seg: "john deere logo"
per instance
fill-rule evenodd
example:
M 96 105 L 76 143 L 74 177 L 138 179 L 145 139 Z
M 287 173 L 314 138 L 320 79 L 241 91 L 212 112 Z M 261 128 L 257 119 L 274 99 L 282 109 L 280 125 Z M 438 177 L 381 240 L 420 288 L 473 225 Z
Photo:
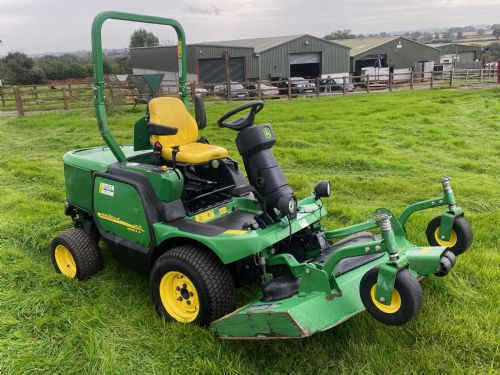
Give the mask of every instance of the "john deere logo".
M 272 133 L 270 128 L 268 127 L 264 127 L 263 129 L 263 133 L 265 137 L 266 138 L 268 139 L 272 137 Z

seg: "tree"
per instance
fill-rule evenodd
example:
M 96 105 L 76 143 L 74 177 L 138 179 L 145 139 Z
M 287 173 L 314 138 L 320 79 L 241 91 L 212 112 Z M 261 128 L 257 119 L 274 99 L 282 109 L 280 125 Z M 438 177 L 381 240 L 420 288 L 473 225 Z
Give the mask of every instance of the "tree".
M 494 62 L 500 60 L 500 44 L 499 42 L 495 42 L 493 43 L 492 43 L 486 47 L 485 60 L 487 62 Z
M 351 31 L 351 30 L 346 29 L 344 30 L 338 30 L 329 34 L 324 36 L 324 39 L 328 40 L 345 39 L 354 39 L 357 37 Z
M 482 29 L 477 30 L 478 35 L 480 36 L 484 36 L 485 32 L 485 30 L 481 28 Z
M 500 28 L 497 28 L 493 30 L 492 35 L 498 40 L 500 37 Z
M 23 53 L 19 52 L 11 52 L 4 57 L 0 59 L 0 76 L 4 83 L 13 85 L 36 84 L 43 82 L 45 78 L 43 70 L 42 70 L 34 64 L 34 60 Z
M 134 31 L 134 32 L 131 36 L 129 47 L 131 48 L 144 47 L 151 47 L 159 45 L 159 38 L 152 33 L 148 32 L 144 29 L 139 29 Z
M 463 33 L 462 31 L 458 31 L 457 34 L 457 39 L 463 39 Z

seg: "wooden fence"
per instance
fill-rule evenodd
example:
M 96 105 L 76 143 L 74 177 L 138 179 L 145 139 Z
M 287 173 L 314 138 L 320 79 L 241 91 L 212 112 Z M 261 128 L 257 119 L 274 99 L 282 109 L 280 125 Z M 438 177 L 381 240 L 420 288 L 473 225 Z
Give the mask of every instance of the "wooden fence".
M 415 72 L 358 76 L 348 76 L 328 82 L 319 78 L 306 80 L 300 82 L 288 81 L 271 81 L 263 80 L 252 82 L 232 83 L 228 88 L 226 82 L 216 83 L 188 83 L 189 95 L 199 94 L 203 96 L 205 101 L 231 101 L 255 99 L 275 99 L 280 98 L 291 99 L 296 97 L 346 95 L 376 91 L 390 91 L 440 88 L 489 87 L 498 86 L 498 69 L 456 69 L 449 72 L 437 72 L 427 73 Z M 93 107 L 93 87 L 91 83 L 84 82 L 60 85 L 53 87 L 46 85 L 14 86 L 0 86 L 0 112 L 17 112 L 20 116 L 31 111 L 62 110 Z M 129 83 L 114 82 L 106 85 L 106 100 L 110 106 L 134 105 L 146 102 L 152 95 L 147 91 L 140 91 Z M 163 81 L 160 96 L 178 96 L 177 81 Z

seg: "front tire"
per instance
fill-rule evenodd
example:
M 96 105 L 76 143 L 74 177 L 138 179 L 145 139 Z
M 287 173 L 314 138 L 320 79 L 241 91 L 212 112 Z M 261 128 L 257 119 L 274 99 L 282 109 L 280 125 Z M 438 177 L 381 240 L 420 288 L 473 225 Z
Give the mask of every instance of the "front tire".
M 438 233 L 441 221 L 441 214 L 431 220 L 427 226 L 426 230 L 426 234 L 428 241 L 431 246 L 444 246 L 446 247 L 457 256 L 465 252 L 470 246 L 473 240 L 473 233 L 470 225 L 466 219 L 462 216 L 456 217 L 453 223 L 452 230 L 449 241 L 446 241 L 439 238 Z
M 52 241 L 51 248 L 51 254 L 52 262 L 56 271 L 70 278 L 75 278 L 79 280 L 83 280 L 89 278 L 101 270 L 101 256 L 100 251 L 96 243 L 90 234 L 81 229 L 70 229 L 61 233 Z
M 396 278 L 390 305 L 386 305 L 376 299 L 375 296 L 379 267 L 374 267 L 367 272 L 363 277 L 360 283 L 360 297 L 367 311 L 377 320 L 385 324 L 395 326 L 404 324 L 411 320 L 418 312 L 423 302 L 423 296 L 421 287 L 417 280 L 405 268 L 398 271 Z
M 211 251 L 192 244 L 188 244 L 173 248 L 158 258 L 154 265 L 150 275 L 150 286 L 154 304 L 158 314 L 167 320 L 185 323 L 194 323 L 205 326 L 232 311 L 235 303 L 235 288 L 233 280 L 229 271 L 225 266 Z

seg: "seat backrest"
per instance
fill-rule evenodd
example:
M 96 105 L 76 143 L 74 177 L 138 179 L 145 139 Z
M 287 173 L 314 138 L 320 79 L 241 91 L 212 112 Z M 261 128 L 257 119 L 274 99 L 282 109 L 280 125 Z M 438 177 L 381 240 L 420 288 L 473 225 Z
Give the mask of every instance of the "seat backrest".
M 198 136 L 198 129 L 196 121 L 188 111 L 183 103 L 180 99 L 172 97 L 160 97 L 149 100 L 149 105 L 150 123 L 178 128 L 178 132 L 176 135 L 164 136 L 156 136 L 152 135 L 150 139 L 152 146 L 157 140 L 164 147 L 179 146 L 195 142 Z

